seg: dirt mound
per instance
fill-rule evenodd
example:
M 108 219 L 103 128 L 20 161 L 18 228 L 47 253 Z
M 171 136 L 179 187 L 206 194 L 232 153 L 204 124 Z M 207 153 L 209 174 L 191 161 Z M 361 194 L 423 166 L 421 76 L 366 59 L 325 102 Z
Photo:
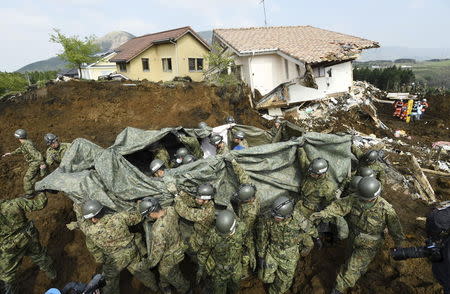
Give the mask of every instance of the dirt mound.
M 64 143 L 79 137 L 86 138 L 104 147 L 112 145 L 117 134 L 128 126 L 146 129 L 158 129 L 170 126 L 194 127 L 202 120 L 213 126 L 223 124 L 227 115 L 233 115 L 238 122 L 261 127 L 263 123 L 257 113 L 250 109 L 247 89 L 238 87 L 232 89 L 211 87 L 201 83 L 170 83 L 160 84 L 145 82 L 134 85 L 126 86 L 119 82 L 86 82 L 73 81 L 57 84 L 26 94 L 18 99 L 0 103 L 0 136 L 3 140 L 0 145 L 0 152 L 12 151 L 19 145 L 12 135 L 17 128 L 25 128 L 39 149 L 44 153 L 45 147 L 43 137 L 46 132 L 56 133 Z M 95 262 L 85 247 L 83 234 L 79 232 L 69 232 L 64 225 L 74 219 L 71 200 L 60 194 L 50 196 L 48 207 L 41 211 L 30 214 L 41 234 L 41 241 L 47 245 L 51 256 L 55 259 L 58 272 L 58 280 L 54 285 L 27 258 L 21 269 L 21 279 L 27 283 L 20 283 L 19 293 L 42 293 L 51 286 L 61 286 L 70 281 L 87 281 L 95 271 Z M 0 184 L 3 189 L 2 198 L 13 198 L 23 193 L 22 180 L 25 169 L 24 160 L 19 156 L 0 160 Z M 130 285 L 130 275 L 123 274 L 123 293 L 145 293 L 142 286 L 135 281 Z

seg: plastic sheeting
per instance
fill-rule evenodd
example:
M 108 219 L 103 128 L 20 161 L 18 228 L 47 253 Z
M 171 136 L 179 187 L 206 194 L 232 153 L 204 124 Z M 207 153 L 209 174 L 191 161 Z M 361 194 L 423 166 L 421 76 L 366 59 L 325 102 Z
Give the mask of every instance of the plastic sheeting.
M 119 134 L 111 147 L 105 149 L 85 139 L 76 139 L 66 153 L 59 168 L 36 184 L 36 190 L 56 190 L 64 192 L 75 202 L 81 202 L 87 199 L 97 199 L 104 205 L 115 211 L 129 210 L 135 207 L 136 200 L 148 196 L 157 196 L 164 200 L 163 205 L 170 205 L 174 196 L 167 189 L 167 183 L 175 183 L 179 189 L 194 193 L 197 185 L 206 182 L 212 183 L 217 188 L 216 203 L 229 206 L 231 198 L 239 184 L 228 158 L 218 155 L 196 161 L 190 164 L 166 171 L 166 175 L 162 178 L 150 177 L 146 169 L 150 162 L 148 147 L 155 142 L 160 142 L 170 150 L 176 145 L 175 138 L 171 133 L 172 128 L 157 130 L 143 130 L 129 127 Z M 301 177 L 297 156 L 297 149 L 301 139 L 296 139 L 285 142 L 264 144 L 271 141 L 268 132 L 254 127 L 238 125 L 232 129 L 245 131 L 251 148 L 238 151 L 230 151 L 232 155 L 248 174 L 258 190 L 257 195 L 261 199 L 263 206 L 268 206 L 278 195 L 289 195 L 297 198 Z M 309 159 L 323 157 L 329 161 L 332 178 L 338 183 L 348 175 L 351 165 L 351 137 L 347 135 L 342 136 L 316 133 L 307 133 L 302 136 L 305 141 L 305 150 Z M 188 135 L 195 136 L 200 140 L 210 134 L 212 130 L 184 129 L 179 127 L 175 129 Z M 140 163 L 133 165 L 127 156 L 134 156 L 134 162 Z M 145 162 L 138 162 L 140 157 Z

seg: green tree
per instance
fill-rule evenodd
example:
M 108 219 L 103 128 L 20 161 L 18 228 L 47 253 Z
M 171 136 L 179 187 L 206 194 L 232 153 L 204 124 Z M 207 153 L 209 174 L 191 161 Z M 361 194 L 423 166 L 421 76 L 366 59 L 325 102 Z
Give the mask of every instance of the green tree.
M 24 91 L 28 85 L 27 81 L 23 75 L 19 73 L 14 73 L 0 72 L 0 96 L 8 93 Z
M 61 45 L 64 51 L 57 55 L 62 59 L 68 62 L 72 66 L 78 68 L 80 73 L 80 79 L 81 77 L 81 68 L 82 64 L 87 63 L 92 63 L 98 60 L 100 58 L 93 55 L 100 51 L 100 47 L 94 43 L 95 37 L 94 35 L 89 36 L 81 39 L 77 36 L 68 37 L 62 34 L 59 29 L 54 29 L 54 33 L 50 37 L 50 41 Z
M 228 52 L 223 50 L 225 49 L 220 46 L 215 44 L 212 49 L 205 57 L 208 64 L 208 70 L 204 73 L 206 78 L 212 82 L 218 84 L 222 86 L 227 85 L 234 85 L 239 84 L 239 80 L 236 71 L 237 69 L 235 65 L 234 60 Z M 231 74 L 227 74 L 229 70 L 231 70 Z

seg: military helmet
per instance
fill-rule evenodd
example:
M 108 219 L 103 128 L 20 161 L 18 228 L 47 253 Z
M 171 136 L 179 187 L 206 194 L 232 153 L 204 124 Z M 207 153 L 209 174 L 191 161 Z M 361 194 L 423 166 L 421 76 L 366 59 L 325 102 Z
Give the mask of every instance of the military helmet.
M 226 123 L 229 124 L 235 123 L 236 122 L 233 116 L 228 116 L 226 119 Z
M 287 197 L 285 196 L 280 196 L 273 202 L 272 207 L 272 214 L 274 217 L 281 218 L 286 218 L 291 216 L 293 212 L 294 208 L 293 201 Z
M 328 169 L 328 163 L 325 159 L 321 158 L 315 158 L 310 164 L 308 170 L 309 173 L 314 174 L 320 175 L 326 173 Z
M 175 154 L 175 157 L 183 159 L 181 158 L 184 158 L 187 154 L 188 156 L 189 152 L 187 148 L 182 147 L 178 149 L 177 150 Z
M 221 135 L 215 134 L 213 135 L 211 135 L 210 139 L 210 143 L 213 145 L 217 145 L 221 143 L 223 141 L 223 137 Z
M 422 99 L 423 102 L 427 102 L 427 99 L 423 98 L 425 99 Z
M 157 198 L 151 197 L 145 197 L 138 205 L 138 209 L 141 215 L 147 215 L 148 213 L 157 212 L 161 210 L 162 208 Z
M 208 127 L 207 123 L 205 122 L 201 122 L 198 124 L 198 128 L 203 129 Z
M 358 184 L 359 182 L 362 178 L 362 176 L 354 176 L 351 181 L 350 184 L 350 190 L 355 192 L 356 191 L 358 190 Z
M 217 231 L 222 234 L 231 234 L 235 232 L 236 226 L 237 223 L 235 214 L 231 211 L 227 210 L 223 210 L 217 213 L 215 225 Z
M 368 162 L 374 162 L 379 158 L 379 154 L 377 150 L 369 150 L 369 151 L 365 153 L 364 157 L 367 163 Z
M 164 162 L 162 160 L 158 159 L 154 159 L 150 164 L 150 171 L 153 173 L 157 172 L 159 170 L 164 167 Z
M 249 184 L 241 184 L 238 191 L 238 197 L 241 202 L 245 202 L 255 197 L 256 189 L 257 188 L 253 185 Z
M 19 129 L 15 131 L 14 136 L 19 139 L 26 139 L 27 137 L 27 132 L 23 129 Z
M 365 166 L 358 168 L 358 175 L 362 177 L 374 177 L 375 175 L 375 173 L 371 168 L 367 167 L 363 167 Z
M 194 162 L 196 160 L 195 156 L 191 155 L 192 154 L 187 154 L 183 159 L 182 164 L 188 164 Z
M 103 208 L 103 206 L 99 201 L 95 200 L 88 200 L 83 204 L 82 209 L 82 214 L 85 219 L 90 219 L 96 216 L 100 213 Z
M 241 140 L 245 139 L 245 133 L 242 131 L 238 131 L 234 133 L 234 138 L 237 139 L 241 139 Z
M 206 184 L 202 184 L 197 187 L 197 191 L 196 198 L 204 200 L 209 200 L 213 199 L 215 192 L 216 192 L 214 187 L 211 184 L 207 183 Z
M 59 139 L 58 138 L 56 135 L 55 135 L 51 133 L 47 133 L 44 137 L 44 139 L 47 145 L 51 145 L 52 144 Z
M 377 197 L 381 194 L 381 184 L 376 178 L 372 177 L 364 177 L 359 181 L 358 186 L 358 193 L 361 198 L 365 200 L 369 200 L 373 199 Z

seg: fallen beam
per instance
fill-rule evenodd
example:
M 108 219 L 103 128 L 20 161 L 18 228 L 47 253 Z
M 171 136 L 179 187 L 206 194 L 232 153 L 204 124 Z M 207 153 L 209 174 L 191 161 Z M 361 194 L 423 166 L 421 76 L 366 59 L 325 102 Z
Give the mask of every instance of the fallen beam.
M 433 189 L 422 169 L 419 164 L 416 157 L 412 154 L 410 157 L 410 163 L 411 161 L 414 176 L 427 196 L 429 202 L 436 202 L 437 200 Z
M 450 177 L 450 173 L 439 171 L 437 171 L 425 168 L 421 168 L 422 171 L 428 173 L 432 174 L 446 177 Z

